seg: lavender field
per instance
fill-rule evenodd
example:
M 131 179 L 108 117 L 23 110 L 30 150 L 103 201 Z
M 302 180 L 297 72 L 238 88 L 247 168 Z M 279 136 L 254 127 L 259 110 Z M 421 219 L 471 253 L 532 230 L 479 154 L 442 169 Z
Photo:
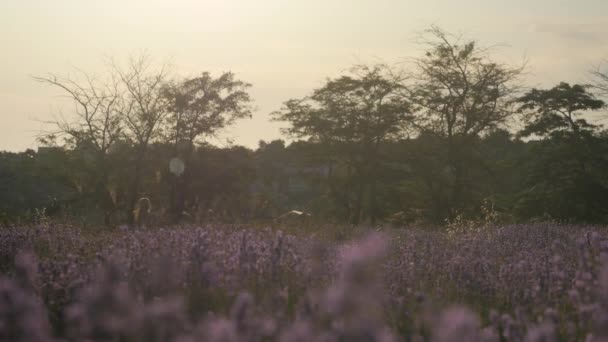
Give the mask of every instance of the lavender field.
M 38 1 L 0 0 L 0 195 L 0 342 L 508 342 L 608 342 L 608 0 L 555 1 L 445 0 L 279 1 L 221 0 Z
M 128 230 L 94 233 L 71 227 L 46 225 L 0 229 L 0 340 L 5 341 L 578 341 L 606 341 L 608 337 L 608 234 L 603 227 L 533 224 L 487 227 L 480 231 L 451 234 L 418 229 L 386 230 L 369 234 L 363 231 L 340 240 L 331 237 L 332 226 L 313 234 L 288 234 L 289 226 L 281 230 L 227 226 L 178 227 L 150 230 Z

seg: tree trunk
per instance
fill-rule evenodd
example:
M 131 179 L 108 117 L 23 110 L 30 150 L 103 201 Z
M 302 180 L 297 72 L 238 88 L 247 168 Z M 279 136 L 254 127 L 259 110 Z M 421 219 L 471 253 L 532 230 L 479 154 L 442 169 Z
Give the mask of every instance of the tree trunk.
M 360 223 L 362 215 L 363 210 L 364 188 L 364 181 L 360 179 L 358 186 L 356 197 L 355 206 L 354 204 L 355 209 L 353 213 L 352 214 L 352 219 L 351 221 L 353 225 L 357 225 Z
M 370 208 L 369 213 L 371 224 L 374 225 L 376 224 L 378 214 L 377 211 L 377 182 L 375 177 L 373 177 L 370 181 Z
M 139 199 L 139 194 L 141 178 L 141 174 L 143 166 L 143 162 L 145 153 L 145 147 L 139 151 L 135 161 L 133 179 L 131 185 L 130 193 L 128 199 L 128 221 L 129 225 L 133 225 L 135 222 L 135 211 L 137 203 Z
M 194 143 L 190 141 L 190 144 L 184 155 L 183 162 L 185 166 L 184 173 L 181 175 L 173 175 L 174 179 L 174 198 L 172 214 L 172 218 L 175 223 L 179 223 L 182 219 L 184 213 L 186 209 L 187 190 L 191 181 L 191 163 L 194 150 Z M 179 155 L 178 151 L 175 155 Z
M 460 149 L 454 139 L 451 135 L 448 139 L 448 164 L 452 173 L 452 179 L 453 183 L 448 200 L 448 211 L 449 219 L 452 219 L 461 212 L 464 207 L 464 200 L 462 195 L 464 184 L 464 176 L 462 162 L 460 153 Z
M 101 206 L 103 211 L 104 219 L 104 224 L 106 227 L 110 227 L 112 223 L 111 218 L 115 209 L 115 204 L 113 199 L 108 189 L 109 181 L 109 177 L 107 163 L 106 159 L 101 156 L 100 161 L 101 175 L 97 187 L 98 187 L 97 192 L 101 201 Z

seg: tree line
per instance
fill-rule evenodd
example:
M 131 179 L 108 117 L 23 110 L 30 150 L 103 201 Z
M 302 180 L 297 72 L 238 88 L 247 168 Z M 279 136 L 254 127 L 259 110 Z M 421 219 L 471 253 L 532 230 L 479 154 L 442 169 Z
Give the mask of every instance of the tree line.
M 600 69 L 592 73 L 592 84 L 571 84 L 563 82 L 548 89 L 528 89 L 521 84 L 525 65 L 515 66 L 495 60 L 488 49 L 434 27 L 425 35 L 426 53 L 405 66 L 357 65 L 338 77 L 330 79 L 307 96 L 286 101 L 280 110 L 271 113 L 272 119 L 286 123 L 285 135 L 296 140 L 287 146 L 284 141 L 261 142 L 256 150 L 235 146 L 220 149 L 206 142 L 237 120 L 251 116 L 253 110 L 247 84 L 228 71 L 216 77 L 207 72 L 195 77 L 177 79 L 164 67 L 156 68 L 144 57 L 130 59 L 126 65 L 111 63 L 103 80 L 85 74 L 78 80 L 51 75 L 35 79 L 63 91 L 74 104 L 74 116 L 52 122 L 55 130 L 40 135 L 40 151 L 0 154 L 0 220 L 11 223 L 28 217 L 71 216 L 109 225 L 137 222 L 140 199 L 147 198 L 157 219 L 162 222 L 273 219 L 285 211 L 298 209 L 320 220 L 354 223 L 387 221 L 440 223 L 460 217 L 478 218 L 490 209 L 506 220 L 552 219 L 581 222 L 608 222 L 608 131 L 588 119 L 590 111 L 602 114 L 608 83 L 608 75 Z

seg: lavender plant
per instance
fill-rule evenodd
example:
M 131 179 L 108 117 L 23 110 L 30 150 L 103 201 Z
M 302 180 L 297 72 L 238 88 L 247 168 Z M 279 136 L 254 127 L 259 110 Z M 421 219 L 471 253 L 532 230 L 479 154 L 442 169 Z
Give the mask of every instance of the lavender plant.
M 123 230 L 95 234 L 73 227 L 47 225 L 0 228 L 0 341 L 402 341 L 608 341 L 608 232 L 602 227 L 547 224 L 498 226 L 486 223 L 483 229 L 473 229 L 452 233 L 415 229 L 394 230 L 341 242 L 317 236 L 295 235 L 276 230 L 219 225 L 170 227 L 153 230 Z

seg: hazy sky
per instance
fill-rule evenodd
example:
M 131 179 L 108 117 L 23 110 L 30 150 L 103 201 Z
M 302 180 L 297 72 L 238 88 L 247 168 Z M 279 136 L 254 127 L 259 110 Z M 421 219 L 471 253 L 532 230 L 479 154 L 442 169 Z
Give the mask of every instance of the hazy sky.
M 501 44 L 500 58 L 519 64 L 526 57 L 529 61 L 529 77 L 531 85 L 549 85 L 562 80 L 573 82 L 586 80 L 586 70 L 608 57 L 608 0 L 279 0 L 27 0 L 0 0 L 0 150 L 20 150 L 35 146 L 34 137 L 44 126 L 40 123 L 60 111 L 67 115 L 72 108 L 57 96 L 58 91 L 33 81 L 30 76 L 51 72 L 61 74 L 73 73 L 75 67 L 94 73 L 103 70 L 105 56 L 111 56 L 119 60 L 144 50 L 159 62 L 170 59 L 177 73 L 188 77 L 203 71 L 217 72 L 232 70 L 240 78 L 253 84 L 251 92 L 258 109 L 253 119 L 243 121 L 223 135 L 239 144 L 255 147 L 260 139 L 268 140 L 279 137 L 279 123 L 268 122 L 268 113 L 280 108 L 282 102 L 290 98 L 303 96 L 329 76 L 333 76 L 355 63 L 382 61 L 392 63 L 420 54 L 422 50 L 415 42 L 418 33 L 434 23 L 452 32 L 461 32 L 487 45 Z

